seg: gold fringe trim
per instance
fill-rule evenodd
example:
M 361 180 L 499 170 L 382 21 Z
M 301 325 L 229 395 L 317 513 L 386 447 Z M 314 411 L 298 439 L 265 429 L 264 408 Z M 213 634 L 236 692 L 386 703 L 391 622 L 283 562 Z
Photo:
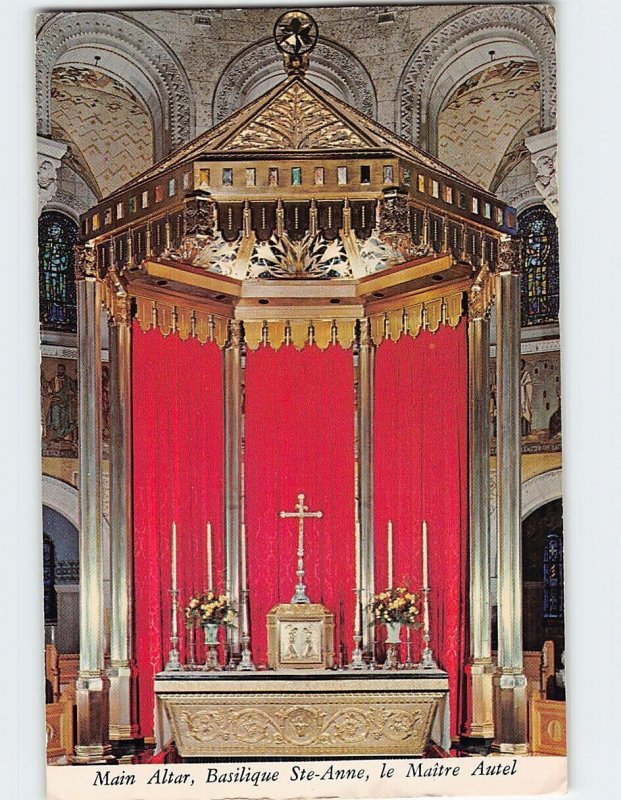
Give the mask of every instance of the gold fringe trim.
M 447 324 L 454 328 L 458 325 L 463 313 L 463 291 L 448 296 L 439 298 L 370 316 L 370 328 L 372 341 L 378 346 L 386 337 L 396 341 L 405 333 L 415 338 L 423 328 L 434 334 L 442 324 Z
M 177 333 L 182 341 L 195 336 L 202 345 L 208 341 L 215 342 L 221 349 L 227 343 L 229 322 L 228 318 L 192 309 L 143 298 L 136 297 L 136 317 L 143 333 L 158 327 L 164 337 L 172 333 Z
M 256 350 L 263 340 L 263 321 L 249 321 L 244 321 L 244 336 L 247 347 L 252 350 Z
M 332 331 L 333 325 L 331 320 L 322 320 L 313 322 L 313 343 L 321 350 L 325 350 L 330 344 L 332 340 Z
M 292 343 L 296 350 L 301 350 L 305 345 L 310 335 L 310 331 L 311 323 L 309 322 L 296 320 L 289 323 L 290 335 L 290 342 Z

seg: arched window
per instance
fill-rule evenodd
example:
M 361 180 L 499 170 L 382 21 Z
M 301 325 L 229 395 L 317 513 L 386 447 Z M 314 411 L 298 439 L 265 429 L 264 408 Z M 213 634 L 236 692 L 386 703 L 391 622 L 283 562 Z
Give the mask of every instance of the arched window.
M 519 231 L 522 241 L 521 317 L 523 327 L 557 322 L 559 309 L 559 277 L 558 234 L 555 219 L 545 206 L 541 205 L 527 209 L 519 217 Z
M 562 537 L 559 531 L 548 532 L 544 545 L 543 560 L 543 615 L 545 620 L 558 620 L 563 619 L 563 546 Z
M 39 219 L 38 233 L 39 253 L 40 321 L 43 329 L 76 332 L 76 296 L 74 266 L 74 247 L 77 241 L 78 226 L 68 217 L 58 212 L 44 212 Z
M 52 539 L 44 533 L 43 538 L 43 575 L 44 597 L 44 615 L 45 623 L 57 623 L 57 608 L 55 586 L 55 569 L 56 565 L 54 545 Z

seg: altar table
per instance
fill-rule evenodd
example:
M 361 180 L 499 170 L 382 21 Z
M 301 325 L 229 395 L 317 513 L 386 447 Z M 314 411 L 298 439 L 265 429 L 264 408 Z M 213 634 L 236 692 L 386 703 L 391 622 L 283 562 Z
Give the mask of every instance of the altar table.
M 422 757 L 431 739 L 446 748 L 450 742 L 448 731 L 448 678 L 446 672 L 413 670 L 353 672 L 329 671 L 275 671 L 202 673 L 198 672 L 160 673 L 155 676 L 157 745 L 161 748 L 172 739 L 180 756 L 190 759 L 298 757 Z

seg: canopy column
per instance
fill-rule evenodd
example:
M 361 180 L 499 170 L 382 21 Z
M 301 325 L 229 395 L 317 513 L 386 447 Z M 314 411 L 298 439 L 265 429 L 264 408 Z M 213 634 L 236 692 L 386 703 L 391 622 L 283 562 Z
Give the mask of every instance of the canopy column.
M 224 368 L 224 426 L 225 448 L 225 551 L 226 591 L 235 608 L 241 610 L 239 565 L 240 561 L 240 533 L 243 509 L 242 492 L 243 483 L 242 436 L 242 405 L 241 324 L 238 320 L 231 320 L 229 330 L 229 338 L 223 350 Z M 227 641 L 231 655 L 238 659 L 240 652 L 240 626 L 227 626 Z
M 79 764 L 95 764 L 109 761 L 111 750 L 108 738 L 108 698 L 109 683 L 104 670 L 104 611 L 101 476 L 101 414 L 102 392 L 101 335 L 101 286 L 97 273 L 93 246 L 85 245 L 77 248 L 76 261 L 78 340 L 79 517 L 80 523 L 80 636 L 79 672 L 76 684 L 77 722 L 77 738 L 74 761 Z
M 489 416 L 490 394 L 489 369 L 490 335 L 489 310 L 481 285 L 476 283 L 470 292 L 468 337 L 469 357 L 469 550 L 470 572 L 469 610 L 470 624 L 470 659 L 466 667 L 469 694 L 468 711 L 463 730 L 465 737 L 480 739 L 494 739 L 492 675 L 494 670 L 491 657 L 490 540 L 490 425 Z
M 132 751 L 138 732 L 135 703 L 135 685 L 136 669 L 133 654 L 133 632 L 132 607 L 133 585 L 132 440 L 131 416 L 132 412 L 131 365 L 131 298 L 118 286 L 110 308 L 109 327 L 110 379 L 110 518 L 112 587 L 110 652 L 111 660 L 108 672 L 110 683 L 110 708 L 109 735 L 115 751 L 121 756 Z
M 497 338 L 497 397 L 498 419 L 497 442 L 497 531 L 498 557 L 498 672 L 494 677 L 495 735 L 492 749 L 504 753 L 524 753 L 528 752 L 526 679 L 523 673 L 522 612 L 520 415 L 520 252 L 519 239 L 503 236 L 500 243 L 499 269 L 496 278 Z

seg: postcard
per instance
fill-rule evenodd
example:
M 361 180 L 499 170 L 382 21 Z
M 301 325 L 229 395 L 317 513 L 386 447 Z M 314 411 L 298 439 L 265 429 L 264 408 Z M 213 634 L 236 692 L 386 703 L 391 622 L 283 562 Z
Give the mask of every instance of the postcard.
M 536 794 L 566 792 L 565 640 L 556 96 L 555 14 L 547 4 L 416 5 L 47 11 L 37 17 L 36 67 L 46 733 L 48 798 L 156 798 L 224 798 L 367 797 Z

